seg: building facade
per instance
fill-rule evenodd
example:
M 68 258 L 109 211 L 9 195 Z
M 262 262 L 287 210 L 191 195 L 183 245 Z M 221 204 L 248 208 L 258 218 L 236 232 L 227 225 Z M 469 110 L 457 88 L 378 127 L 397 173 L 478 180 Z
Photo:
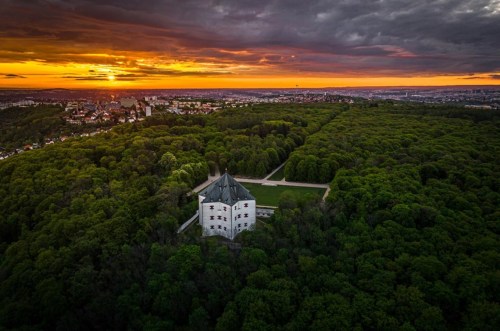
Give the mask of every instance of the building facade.
M 199 221 L 203 231 L 203 236 L 210 236 L 219 235 L 227 238 L 233 240 L 241 231 L 254 229 L 256 220 L 256 203 L 255 199 L 246 188 L 245 188 L 232 177 L 226 173 L 199 193 Z

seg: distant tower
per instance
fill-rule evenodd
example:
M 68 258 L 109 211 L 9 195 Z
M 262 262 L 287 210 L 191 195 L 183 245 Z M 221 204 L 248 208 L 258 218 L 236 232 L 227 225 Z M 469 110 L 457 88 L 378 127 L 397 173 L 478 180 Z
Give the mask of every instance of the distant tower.
M 255 228 L 256 216 L 256 203 L 255 199 L 246 188 L 245 188 L 232 177 L 226 173 L 199 193 L 199 221 L 203 231 L 203 236 L 209 236 L 220 235 L 229 239 L 233 240 L 240 231 L 247 230 L 252 230 Z
M 146 114 L 147 118 L 149 116 L 151 116 L 151 106 L 146 106 Z

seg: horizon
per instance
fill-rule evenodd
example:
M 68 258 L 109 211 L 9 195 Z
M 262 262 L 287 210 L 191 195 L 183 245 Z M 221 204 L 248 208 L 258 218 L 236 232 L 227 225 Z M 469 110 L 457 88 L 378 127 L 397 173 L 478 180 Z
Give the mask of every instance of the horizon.
M 500 20 L 500 4 L 495 0 L 466 1 L 434 0 L 418 3 L 409 0 L 377 2 L 362 0 L 349 2 L 327 1 L 290 2 L 282 0 L 272 1 L 193 1 L 180 3 L 168 0 L 154 0 L 146 4 L 131 0 L 118 1 L 104 0 L 98 3 L 88 0 L 41 0 L 20 3 L 13 0 L 0 0 L 3 9 L 0 18 L 0 89 L 36 89 L 59 88 L 80 89 L 165 89 L 344 88 L 370 88 L 472 86 L 496 86 L 500 84 L 500 59 L 497 43 Z
M 24 87 L 15 88 L 9 87 L 0 87 L 0 91 L 19 90 L 34 90 L 32 91 L 44 90 L 121 90 L 125 91 L 130 90 L 193 90 L 310 90 L 333 90 L 352 89 L 356 90 L 363 89 L 474 89 L 478 88 L 483 89 L 500 89 L 500 84 L 495 85 L 413 85 L 406 86 L 402 85 L 386 86 L 343 86 L 335 87 L 331 86 L 327 87 L 272 87 L 268 88 L 264 87 L 201 87 L 179 88 L 167 88 L 155 87 L 151 88 L 141 87 L 77 87 L 73 88 L 53 87 L 44 88 Z

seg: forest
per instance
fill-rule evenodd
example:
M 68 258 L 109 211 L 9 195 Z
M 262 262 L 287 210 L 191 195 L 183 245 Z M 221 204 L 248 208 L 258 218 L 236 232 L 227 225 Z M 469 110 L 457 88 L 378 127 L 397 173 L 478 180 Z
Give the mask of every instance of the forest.
M 157 115 L 139 123 L 121 125 L 93 137 L 71 139 L 0 161 L 0 330 L 413 330 L 500 330 L 500 248 L 499 244 L 500 194 L 500 115 L 497 111 L 471 110 L 446 106 L 381 102 L 375 105 L 361 102 L 353 105 L 331 104 L 261 105 L 209 115 Z M 236 239 L 237 248 L 218 237 L 200 238 L 195 230 L 179 235 L 175 231 L 198 208 L 191 190 L 217 168 L 242 176 L 261 177 L 284 162 L 286 180 L 329 183 L 332 190 L 324 203 L 316 195 L 297 195 L 283 192 L 275 216 L 258 224 L 255 231 L 241 233 Z
M 112 125 L 94 124 L 77 125 L 67 123 L 62 117 L 66 115 L 63 107 L 56 105 L 39 105 L 28 107 L 14 107 L 0 110 L 0 150 L 4 149 L 8 151 L 15 150 L 17 147 L 22 149 L 24 145 L 34 143 L 45 144 L 46 138 L 57 138 L 74 134 L 86 133 L 95 131 L 98 127 L 106 129 Z

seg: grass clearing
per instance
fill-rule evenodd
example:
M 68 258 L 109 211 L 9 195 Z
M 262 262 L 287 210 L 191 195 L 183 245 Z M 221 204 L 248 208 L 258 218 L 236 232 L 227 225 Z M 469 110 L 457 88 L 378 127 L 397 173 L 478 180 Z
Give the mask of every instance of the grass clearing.
M 278 206 L 279 199 L 281 194 L 285 191 L 292 191 L 302 195 L 307 194 L 317 194 L 321 196 L 325 193 L 326 189 L 322 188 L 299 187 L 291 186 L 265 186 L 260 184 L 250 183 L 240 183 L 246 188 L 247 188 L 256 199 L 257 205 Z

